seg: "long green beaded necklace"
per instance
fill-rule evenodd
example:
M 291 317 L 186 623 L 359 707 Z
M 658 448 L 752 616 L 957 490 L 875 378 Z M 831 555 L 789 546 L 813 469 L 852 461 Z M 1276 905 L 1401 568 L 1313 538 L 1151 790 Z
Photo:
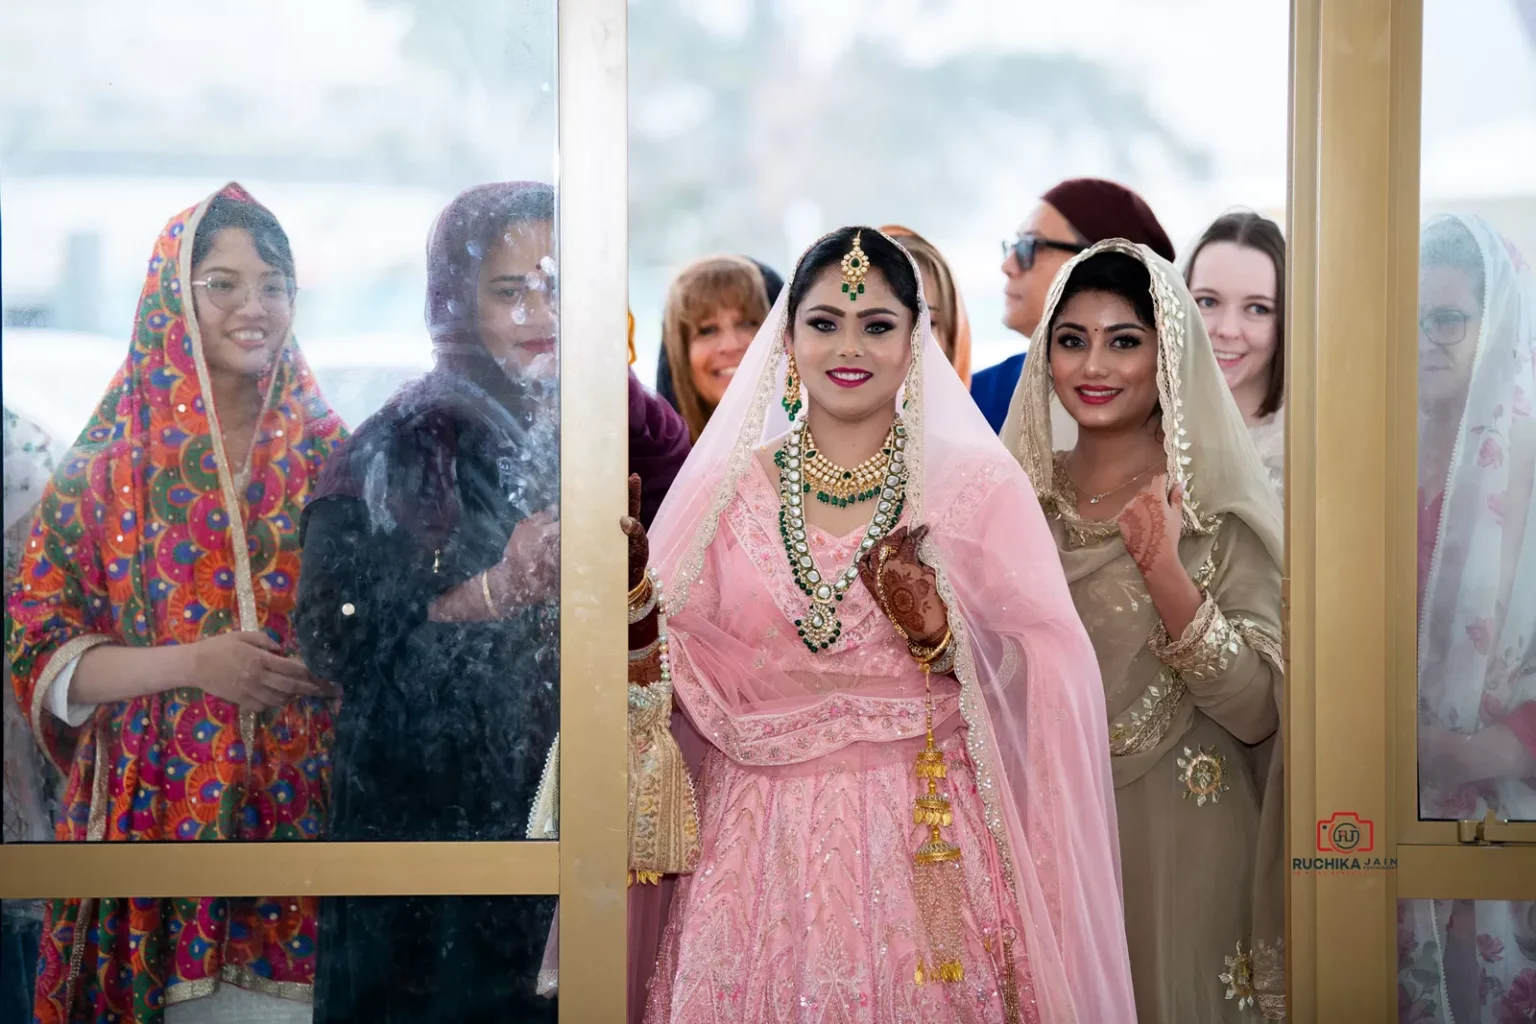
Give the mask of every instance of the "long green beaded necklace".
M 809 446 L 806 442 L 807 418 L 798 418 L 774 458 L 780 469 L 780 506 L 779 519 L 781 535 L 797 586 L 812 600 L 808 611 L 794 623 L 802 640 L 811 652 L 827 651 L 842 635 L 836 608 L 858 577 L 858 560 L 893 529 L 903 511 L 908 470 L 905 452 L 905 427 L 898 417 L 893 427 L 891 460 L 873 517 L 849 566 L 829 582 L 821 573 L 810 550 L 804 515 L 803 458 Z

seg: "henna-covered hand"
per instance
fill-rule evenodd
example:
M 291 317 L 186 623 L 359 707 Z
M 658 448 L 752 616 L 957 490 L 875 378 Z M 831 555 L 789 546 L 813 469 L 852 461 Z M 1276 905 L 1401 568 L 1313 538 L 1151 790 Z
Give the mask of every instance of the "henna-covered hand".
M 644 577 L 649 559 L 649 545 L 647 533 L 640 521 L 641 497 L 641 480 L 638 474 L 631 474 L 628 479 L 628 514 L 620 519 L 621 528 L 628 539 L 628 584 L 631 590 L 638 586 Z
M 649 560 L 649 538 L 639 518 L 641 505 L 641 478 L 636 474 L 630 474 L 628 481 L 628 514 L 620 519 L 621 529 L 628 539 L 628 586 L 632 592 L 645 578 Z M 659 618 L 654 610 L 639 621 L 630 624 L 628 632 L 628 646 L 631 651 L 639 651 L 648 647 L 659 636 Z M 647 685 L 659 678 L 659 659 L 654 656 L 643 662 L 630 665 L 630 681 Z
M 919 558 L 920 547 L 929 530 L 926 524 L 913 529 L 902 526 L 884 538 L 860 559 L 859 572 L 864 585 L 889 617 L 912 641 L 925 646 L 931 646 L 941 641 L 948 624 L 948 612 L 938 592 L 935 572 Z
M 1127 549 L 1144 577 L 1156 571 L 1170 558 L 1177 564 L 1179 542 L 1182 526 L 1182 488 L 1175 486 L 1170 493 L 1166 474 L 1158 474 L 1128 501 L 1117 517 L 1117 522 Z

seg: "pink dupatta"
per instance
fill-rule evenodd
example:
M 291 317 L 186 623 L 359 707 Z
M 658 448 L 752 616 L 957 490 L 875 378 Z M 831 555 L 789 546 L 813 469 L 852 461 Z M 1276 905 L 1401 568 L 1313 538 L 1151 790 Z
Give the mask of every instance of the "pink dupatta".
M 1024 922 L 1018 944 L 1034 978 L 1036 1004 L 1043 1021 L 1089 1023 L 1135 1020 L 1125 939 L 1103 690 L 1094 653 L 1065 584 L 1056 548 L 1029 480 L 994 435 L 931 337 L 925 312 L 916 318 L 913 365 L 902 397 L 911 466 L 905 520 L 933 527 L 924 555 L 936 568 L 956 638 L 956 685 L 949 686 L 950 720 L 963 724 L 998 861 L 1010 918 Z M 695 771 L 708 742 L 742 764 L 779 766 L 784 771 L 813 770 L 817 758 L 908 758 L 922 735 L 922 722 L 900 716 L 905 675 L 878 655 L 895 633 L 861 614 L 850 597 L 843 639 L 829 651 L 813 656 L 800 643 L 788 616 L 767 636 L 764 619 L 715 606 L 715 573 L 742 568 L 724 519 L 759 448 L 785 434 L 789 424 L 781 408 L 789 287 L 785 288 L 667 497 L 650 532 L 652 560 L 666 588 L 678 705 L 672 729 Z M 670 900 L 670 883 L 635 887 L 630 896 L 630 1016 L 638 1019 Z

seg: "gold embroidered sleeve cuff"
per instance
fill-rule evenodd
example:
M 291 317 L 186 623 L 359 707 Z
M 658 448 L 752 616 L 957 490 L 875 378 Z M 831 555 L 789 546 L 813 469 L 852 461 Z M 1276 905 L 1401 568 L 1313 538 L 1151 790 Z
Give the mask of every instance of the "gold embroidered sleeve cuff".
M 1207 597 L 1198 610 L 1194 619 L 1177 640 L 1171 638 L 1160 623 L 1149 643 L 1149 648 L 1162 662 L 1191 682 L 1214 680 L 1226 672 L 1241 647 L 1241 638 L 1212 599 Z

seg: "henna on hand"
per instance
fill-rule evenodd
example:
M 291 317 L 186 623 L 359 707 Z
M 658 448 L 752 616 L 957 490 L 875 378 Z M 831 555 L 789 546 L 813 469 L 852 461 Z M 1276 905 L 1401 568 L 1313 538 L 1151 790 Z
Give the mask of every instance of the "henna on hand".
M 1169 491 L 1166 474 L 1159 474 L 1129 500 L 1116 518 L 1127 549 L 1144 577 L 1148 577 L 1169 556 L 1176 560 L 1179 540 L 1182 532 L 1182 490 L 1178 485 Z
M 1143 576 L 1149 572 L 1163 553 L 1164 535 L 1161 526 L 1157 499 L 1150 493 L 1143 491 L 1132 497 L 1119 516 L 1119 523 L 1126 546 Z
M 948 623 L 947 611 L 937 590 L 936 575 L 919 557 L 920 547 L 929 530 L 925 524 L 911 531 L 904 525 L 891 533 L 861 559 L 859 566 L 861 579 L 888 616 L 909 639 L 919 644 L 930 645 L 941 638 Z M 881 552 L 888 552 L 882 565 Z
M 631 474 L 628 481 L 628 514 L 620 520 L 621 528 L 628 539 L 628 586 L 632 590 L 639 585 L 644 578 L 649 560 L 649 547 L 648 536 L 640 521 L 641 495 L 641 481 L 638 474 Z
M 639 519 L 641 499 L 641 478 L 636 474 L 631 474 L 628 480 L 628 514 L 620 519 L 620 526 L 628 540 L 628 586 L 631 591 L 638 587 L 645 577 L 649 560 L 649 547 L 648 536 Z M 639 621 L 629 625 L 628 646 L 630 650 L 642 650 L 659 636 L 659 616 L 654 610 Z M 646 685 L 659 680 L 659 659 L 654 657 L 644 664 L 651 668 L 637 668 L 636 663 L 630 666 L 630 681 Z

